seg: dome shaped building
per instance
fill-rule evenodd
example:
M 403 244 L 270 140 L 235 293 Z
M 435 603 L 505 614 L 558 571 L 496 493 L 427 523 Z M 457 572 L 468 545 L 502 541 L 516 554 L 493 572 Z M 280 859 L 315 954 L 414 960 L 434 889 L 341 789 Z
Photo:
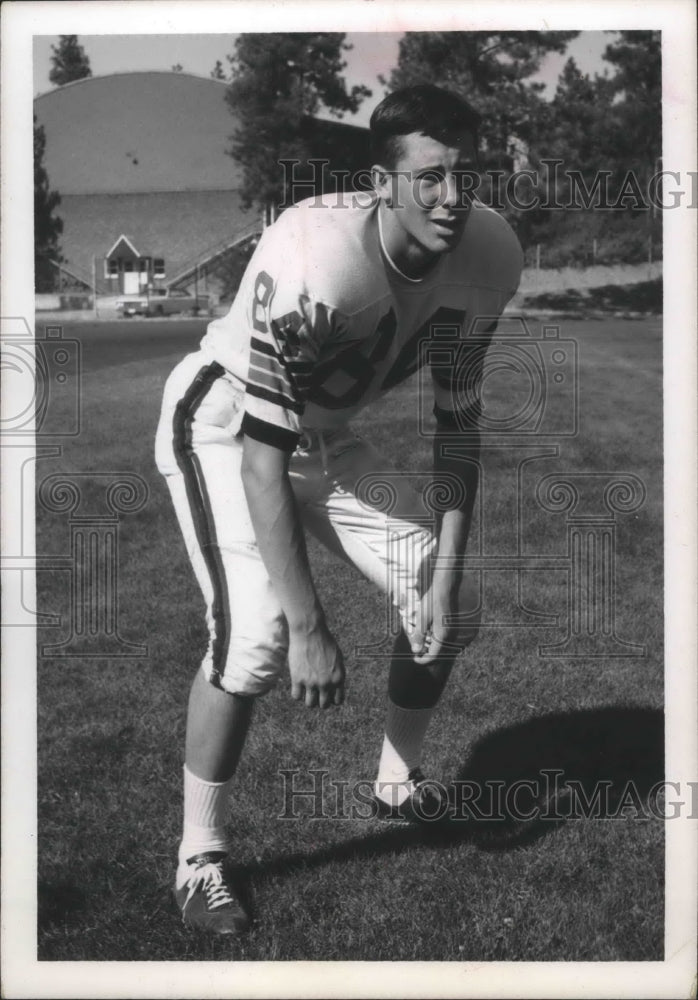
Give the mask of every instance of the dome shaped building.
M 74 283 L 86 286 L 100 297 L 136 294 L 155 288 L 206 288 L 215 297 L 230 293 L 229 268 L 232 255 L 243 253 L 255 242 L 264 225 L 264 212 L 243 207 L 241 196 L 242 170 L 227 152 L 237 122 L 226 99 L 226 82 L 179 72 L 126 72 L 83 79 L 36 97 L 33 110 L 46 135 L 44 162 L 51 188 L 62 197 L 56 213 L 63 221 L 61 271 Z M 355 170 L 368 164 L 368 134 L 364 128 L 310 118 L 303 125 L 312 155 L 329 160 L 329 169 Z M 309 197 L 312 189 L 304 185 L 298 197 Z M 321 178 L 314 190 L 326 183 Z

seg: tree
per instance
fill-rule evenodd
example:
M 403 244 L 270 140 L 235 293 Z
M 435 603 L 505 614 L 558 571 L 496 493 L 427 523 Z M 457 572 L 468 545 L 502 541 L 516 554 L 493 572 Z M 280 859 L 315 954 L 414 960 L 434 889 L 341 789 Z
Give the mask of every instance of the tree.
M 59 262 L 63 259 L 59 247 L 59 237 L 63 230 L 63 221 L 53 213 L 61 201 L 59 193 L 51 190 L 48 176 L 44 163 L 44 156 L 46 144 L 45 128 L 38 123 L 34 115 L 34 245 L 35 267 L 35 287 L 37 292 L 52 291 L 55 283 L 56 271 L 51 261 Z
M 563 169 L 579 170 L 585 175 L 608 167 L 609 147 L 612 141 L 612 131 L 609 127 L 614 95 L 614 88 L 608 79 L 597 74 L 593 78 L 581 72 L 574 58 L 569 58 L 559 76 L 555 94 L 550 104 L 550 118 L 543 145 L 546 155 L 563 160 Z
M 537 142 L 545 115 L 545 103 L 540 95 L 545 86 L 529 81 L 539 68 L 542 58 L 549 52 L 564 52 L 568 42 L 580 33 L 575 31 L 467 32 L 409 32 L 400 40 L 398 66 L 392 71 L 388 80 L 382 79 L 391 91 L 404 86 L 427 82 L 442 86 L 461 94 L 482 114 L 481 138 L 487 165 L 510 167 L 513 141 L 519 139 L 529 148 Z
M 609 171 L 615 185 L 619 185 L 631 170 L 643 185 L 656 170 L 661 151 L 661 52 L 660 33 L 651 31 L 618 32 L 618 40 L 607 47 L 603 58 L 615 67 L 613 76 L 595 74 L 593 78 L 581 73 L 573 59 L 568 60 L 560 76 L 555 96 L 550 105 L 550 123 L 544 144 L 546 155 L 563 159 L 565 168 L 579 170 L 590 178 L 600 170 Z
M 171 70 L 174 72 L 181 72 L 183 71 L 183 67 L 181 63 L 177 63 L 177 64 L 172 65 Z
M 617 40 L 606 48 L 603 58 L 615 68 L 615 74 L 609 81 L 615 96 L 609 123 L 609 132 L 613 140 L 610 151 L 614 161 L 616 180 L 620 182 L 621 176 L 634 175 L 645 199 L 650 193 L 651 179 L 661 168 L 662 138 L 662 76 L 661 33 L 657 31 L 621 31 Z M 642 215 L 643 241 L 653 255 L 657 255 L 662 241 L 662 215 L 654 210 L 649 209 L 638 211 L 630 201 L 629 215 Z
M 83 48 L 78 42 L 78 35 L 60 35 L 58 47 L 51 45 L 52 54 L 51 58 L 52 66 L 49 75 L 50 82 L 58 86 L 62 86 L 68 83 L 92 76 L 89 60 Z
M 302 136 L 303 117 L 314 115 L 322 105 L 341 119 L 344 112 L 356 112 L 363 98 L 372 93 L 365 86 L 354 86 L 349 92 L 341 74 L 346 65 L 341 54 L 351 48 L 345 42 L 345 33 L 280 33 L 248 33 L 239 35 L 235 42 L 235 52 L 228 58 L 231 65 L 232 79 L 226 94 L 226 100 L 240 124 L 231 138 L 230 154 L 243 166 L 242 200 L 245 206 L 279 204 L 284 198 L 284 181 L 280 161 L 286 159 L 306 160 L 309 151 Z
M 661 53 L 659 32 L 615 32 L 616 40 L 607 47 L 603 57 L 616 72 L 592 77 L 582 73 L 573 59 L 568 59 L 559 78 L 555 95 L 549 106 L 549 122 L 539 149 L 547 158 L 560 160 L 557 183 L 554 179 L 543 193 L 549 205 L 557 192 L 559 204 L 571 206 L 572 212 L 531 211 L 520 222 L 518 231 L 524 242 L 543 244 L 550 256 L 552 246 L 557 264 L 628 261 L 647 259 L 649 240 L 656 255 L 661 242 L 661 218 L 648 207 L 649 179 L 657 169 L 661 150 Z M 603 206 L 614 210 L 597 210 Z
M 211 71 L 210 76 L 211 78 L 219 80 L 225 80 L 226 76 L 221 61 L 217 60 L 213 70 Z
M 517 234 L 525 246 L 540 245 L 544 251 L 544 266 L 558 266 L 591 263 L 596 238 L 601 237 L 606 221 L 604 213 L 595 211 L 590 197 L 585 193 L 597 191 L 599 171 L 608 167 L 605 157 L 607 123 L 613 96 L 608 80 L 597 75 L 592 78 L 581 71 L 573 58 L 569 58 L 560 73 L 554 97 L 546 107 L 537 144 L 538 192 L 540 203 L 517 218 Z M 568 207 L 573 211 L 551 211 L 553 204 Z M 541 158 L 549 162 L 546 170 L 540 162 Z
M 617 70 L 609 82 L 616 97 L 613 110 L 613 124 L 617 142 L 615 153 L 631 165 L 642 164 L 645 169 L 654 170 L 655 163 L 662 150 L 661 37 L 660 31 L 620 31 L 618 40 L 607 47 L 602 57 Z

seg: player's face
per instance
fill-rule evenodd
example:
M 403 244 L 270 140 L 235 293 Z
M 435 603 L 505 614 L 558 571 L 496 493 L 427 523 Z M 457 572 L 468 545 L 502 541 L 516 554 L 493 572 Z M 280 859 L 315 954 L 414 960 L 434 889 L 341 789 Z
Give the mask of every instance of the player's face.
M 453 146 L 419 133 L 401 136 L 401 155 L 393 169 L 384 173 L 378 192 L 387 207 L 385 215 L 392 251 L 414 257 L 421 254 L 425 259 L 451 251 L 461 237 L 471 202 L 468 192 L 473 190 L 476 153 L 473 137 L 467 135 L 454 141 Z

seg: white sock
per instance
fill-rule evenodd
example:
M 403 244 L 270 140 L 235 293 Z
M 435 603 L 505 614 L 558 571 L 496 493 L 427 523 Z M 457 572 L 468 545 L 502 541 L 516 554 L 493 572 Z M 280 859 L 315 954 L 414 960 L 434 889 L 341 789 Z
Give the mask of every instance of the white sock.
M 376 794 L 394 806 L 400 805 L 408 796 L 409 790 L 405 784 L 411 771 L 420 765 L 424 738 L 435 707 L 420 709 L 403 709 L 389 700 L 384 739 L 375 788 Z
M 197 777 L 185 765 L 183 770 L 184 774 L 184 818 L 182 839 L 179 849 L 179 863 L 180 871 L 186 867 L 186 860 L 196 854 L 206 851 L 222 851 L 227 853 L 229 849 L 229 840 L 225 826 L 225 821 L 228 809 L 228 794 L 232 779 L 219 783 L 206 781 Z

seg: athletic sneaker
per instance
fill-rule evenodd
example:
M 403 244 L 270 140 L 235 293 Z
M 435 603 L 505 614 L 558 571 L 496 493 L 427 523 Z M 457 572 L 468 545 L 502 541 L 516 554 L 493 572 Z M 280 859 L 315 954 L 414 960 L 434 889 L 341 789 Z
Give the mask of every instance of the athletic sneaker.
M 214 851 L 198 854 L 187 860 L 187 868 L 179 867 L 175 897 L 182 914 L 183 923 L 189 927 L 223 935 L 237 935 L 248 929 L 250 921 L 231 884 L 226 867 L 227 853 Z
M 400 805 L 393 805 L 385 800 L 374 791 L 373 797 L 376 807 L 376 819 L 399 823 L 433 823 L 447 821 L 449 814 L 449 803 L 445 788 L 437 782 L 426 779 L 419 767 L 409 772 L 407 783 L 409 787 L 409 794 Z

